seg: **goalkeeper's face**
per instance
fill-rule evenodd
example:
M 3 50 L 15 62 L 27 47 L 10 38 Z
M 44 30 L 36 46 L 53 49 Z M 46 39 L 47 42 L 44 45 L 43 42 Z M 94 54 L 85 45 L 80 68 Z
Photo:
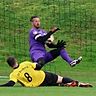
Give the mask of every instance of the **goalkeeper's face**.
M 40 28 L 40 19 L 38 18 L 33 18 L 32 23 L 33 27 L 38 28 Z

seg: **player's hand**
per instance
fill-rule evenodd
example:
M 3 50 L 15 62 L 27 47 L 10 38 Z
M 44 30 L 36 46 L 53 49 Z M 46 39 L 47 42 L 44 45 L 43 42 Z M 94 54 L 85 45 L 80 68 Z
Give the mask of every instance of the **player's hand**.
M 58 40 L 57 45 L 56 44 L 57 48 L 65 48 L 66 42 L 62 40 Z
M 60 29 L 56 27 L 52 27 L 50 31 L 54 33 L 55 32 L 59 30 L 60 30 Z

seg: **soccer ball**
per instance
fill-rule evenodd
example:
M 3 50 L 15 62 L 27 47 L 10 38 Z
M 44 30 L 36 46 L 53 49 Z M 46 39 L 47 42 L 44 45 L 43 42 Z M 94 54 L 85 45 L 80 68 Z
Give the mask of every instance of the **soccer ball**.
M 49 44 L 53 42 L 54 40 L 54 36 L 52 34 L 49 39 L 48 37 L 48 41 L 47 39 L 46 43 L 50 43 Z

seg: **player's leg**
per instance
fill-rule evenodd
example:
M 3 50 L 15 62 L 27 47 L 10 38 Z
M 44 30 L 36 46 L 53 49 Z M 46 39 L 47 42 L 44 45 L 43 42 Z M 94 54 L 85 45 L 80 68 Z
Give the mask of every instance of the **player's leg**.
M 80 62 L 82 59 L 81 55 L 78 59 L 74 60 L 68 55 L 67 51 L 63 48 L 60 50 L 60 55 L 64 60 L 70 64 L 71 67 L 72 65 L 72 67 L 79 63 L 80 63 Z
M 37 62 L 40 66 L 41 64 L 41 68 L 47 63 L 51 61 L 60 55 L 60 50 L 58 49 L 53 49 L 55 50 L 51 50 L 50 52 L 47 52 L 39 50 L 35 51 L 30 54 L 31 58 L 32 61 L 35 62 Z
M 39 70 L 40 69 L 44 66 L 46 62 L 45 61 L 45 56 L 46 52 L 39 50 L 32 52 L 32 54 L 30 54 L 31 58 L 31 59 L 33 62 L 37 62 L 38 66 Z
M 46 52 L 45 59 L 46 63 L 51 61 L 58 57 L 60 54 L 60 49 L 54 49 L 48 52 Z
M 40 86 L 65 86 L 65 84 L 67 84 L 68 82 L 68 84 L 74 81 L 75 80 L 73 80 L 69 78 L 60 76 L 53 73 L 47 72 L 45 72 L 45 78 L 43 82 Z M 77 83 L 73 86 L 78 86 L 76 85 Z
M 47 62 L 49 62 L 53 60 L 59 56 L 60 55 L 64 60 L 70 64 L 71 67 L 72 65 L 72 67 L 79 63 L 82 59 L 82 57 L 77 58 L 79 59 L 74 60 L 70 57 L 65 49 L 59 49 L 61 48 L 52 50 L 51 51 L 46 53 L 45 60 Z
M 71 78 L 63 77 L 58 75 L 57 84 L 58 82 L 59 86 L 63 86 L 72 87 L 93 87 L 91 84 L 87 83 L 83 83 L 76 80 L 72 80 Z
M 41 85 L 39 86 L 61 86 L 74 87 L 92 87 L 92 85 L 88 83 L 82 83 L 76 80 L 74 80 L 70 78 L 60 76 L 53 73 L 47 72 L 45 72 L 45 78 Z
M 58 86 L 58 83 L 56 83 L 58 78 L 58 76 L 56 74 L 48 72 L 45 72 L 45 78 L 43 82 L 41 82 L 43 83 L 39 85 L 42 86 Z
M 79 82 L 80 81 L 75 81 L 68 83 L 64 84 L 60 84 L 60 86 L 73 87 L 93 87 L 92 84 Z
M 63 77 L 58 75 L 58 78 L 56 83 L 63 84 L 63 85 L 74 81 L 75 80 L 71 80 L 73 79 L 67 77 Z
M 45 58 L 46 63 L 51 61 L 58 57 L 60 55 L 65 61 L 69 63 L 71 67 L 75 66 L 76 64 L 80 63 L 80 62 L 82 59 L 81 55 L 78 59 L 74 60 L 68 55 L 67 51 L 63 48 L 62 50 L 62 48 L 60 49 L 61 48 L 52 50 L 51 51 L 46 53 Z

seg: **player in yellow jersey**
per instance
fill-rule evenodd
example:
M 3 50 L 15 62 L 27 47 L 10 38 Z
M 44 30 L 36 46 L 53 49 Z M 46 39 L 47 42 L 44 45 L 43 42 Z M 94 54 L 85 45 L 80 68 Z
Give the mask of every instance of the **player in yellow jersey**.
M 14 57 L 10 56 L 7 60 L 7 62 L 11 68 L 12 67 L 14 69 L 12 73 L 11 71 L 10 78 L 10 80 L 5 84 L 0 85 L 0 87 L 6 86 L 8 87 L 16 85 L 14 84 L 18 82 L 20 83 L 24 86 L 29 87 L 46 86 L 69 86 L 76 87 L 74 86 L 83 87 L 92 87 L 92 85 L 88 83 L 82 83 L 76 80 L 73 80 L 69 78 L 60 76 L 49 72 L 45 72 L 41 70 L 39 70 L 39 65 L 37 63 L 33 63 L 28 61 L 25 61 L 20 64 L 18 64 L 16 59 Z

